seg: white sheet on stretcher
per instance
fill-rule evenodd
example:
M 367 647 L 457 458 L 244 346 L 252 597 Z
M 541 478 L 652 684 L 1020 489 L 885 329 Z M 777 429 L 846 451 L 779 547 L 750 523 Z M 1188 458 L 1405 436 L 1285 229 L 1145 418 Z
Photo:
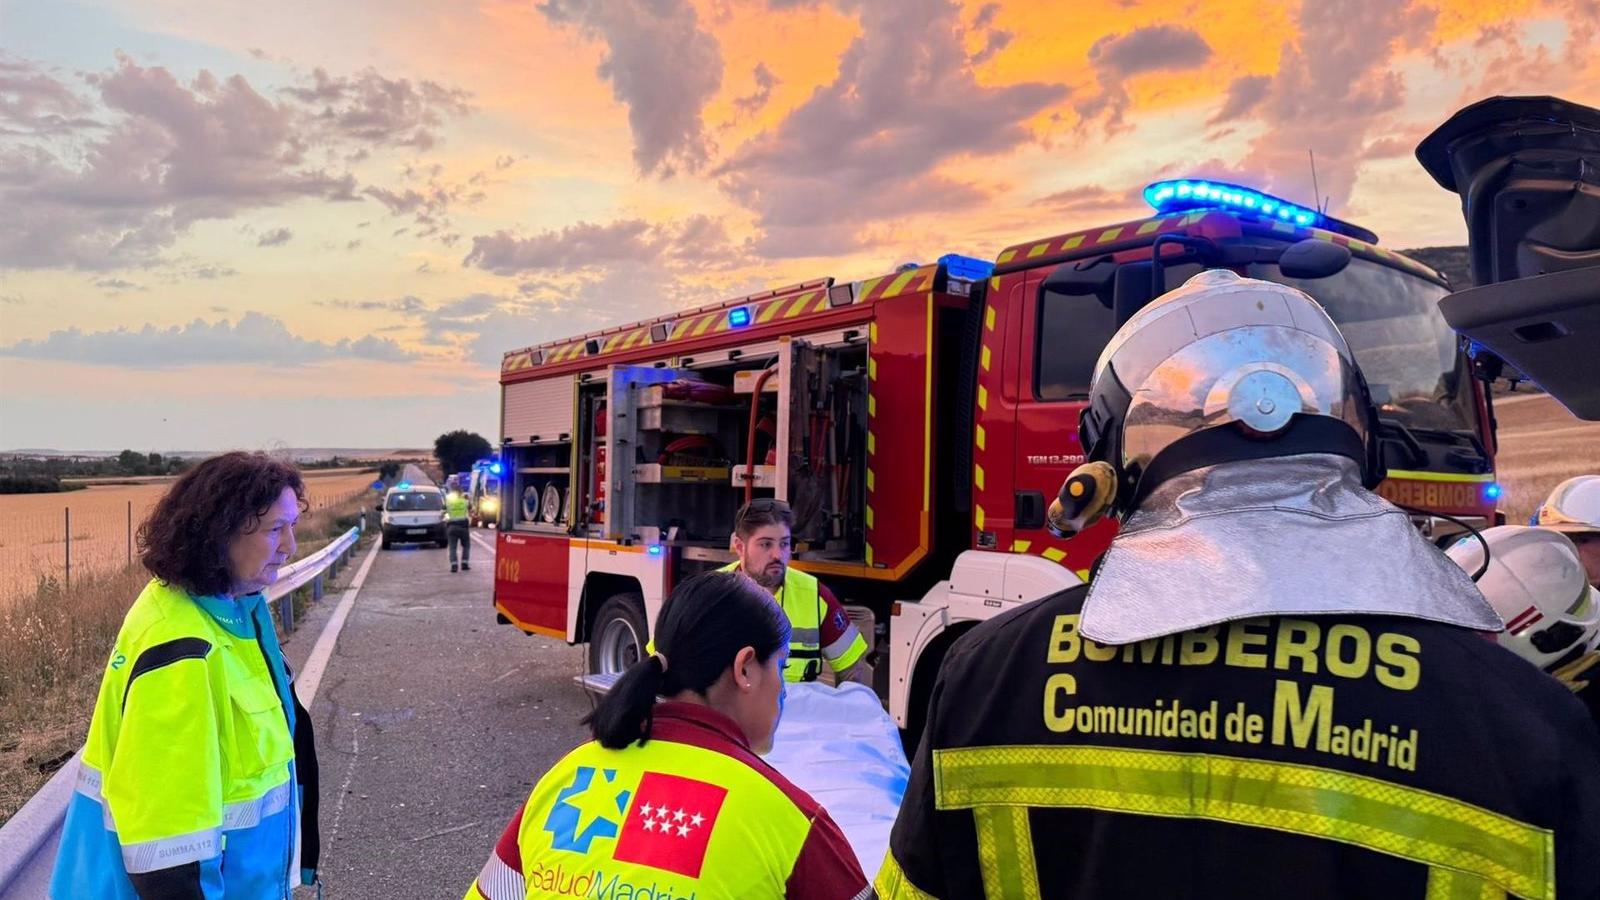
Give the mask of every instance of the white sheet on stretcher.
M 847 837 L 869 881 L 874 878 L 887 852 L 891 828 L 908 783 L 909 765 L 895 722 L 884 710 L 876 694 L 863 684 L 847 683 L 837 688 L 818 683 L 788 684 L 784 709 L 775 737 L 773 749 L 764 759 L 822 804 Z

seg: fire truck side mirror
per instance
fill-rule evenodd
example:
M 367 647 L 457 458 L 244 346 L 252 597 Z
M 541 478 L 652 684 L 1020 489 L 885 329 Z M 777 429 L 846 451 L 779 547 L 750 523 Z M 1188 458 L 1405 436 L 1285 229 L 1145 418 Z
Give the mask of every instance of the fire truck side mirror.
M 1344 270 L 1353 258 L 1351 252 L 1347 247 L 1313 237 L 1296 242 L 1285 249 L 1279 258 L 1278 263 L 1281 272 L 1286 277 L 1309 280 L 1330 277 Z
M 1116 323 L 1119 327 L 1157 296 L 1153 283 L 1156 276 L 1154 263 L 1147 261 L 1121 264 L 1115 274 L 1114 310 Z
M 1043 286 L 1046 291 L 1070 296 L 1107 295 L 1117 266 L 1109 254 L 1092 260 L 1083 260 L 1076 263 L 1065 263 L 1057 267 L 1045 280 Z

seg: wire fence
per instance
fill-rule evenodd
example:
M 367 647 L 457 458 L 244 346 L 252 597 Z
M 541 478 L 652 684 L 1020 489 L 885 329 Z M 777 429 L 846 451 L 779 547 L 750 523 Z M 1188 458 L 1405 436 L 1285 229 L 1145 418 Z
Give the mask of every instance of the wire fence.
M 0 505 L 0 604 L 16 594 L 35 590 L 42 579 L 57 579 L 70 588 L 72 578 L 131 566 L 137 553 L 137 530 L 163 492 L 146 490 L 136 497 L 109 499 L 95 498 L 87 502 L 64 502 L 54 508 L 40 509 L 36 496 L 28 511 L 5 511 Z M 308 490 L 308 514 L 347 503 L 371 489 L 353 488 L 335 491 Z

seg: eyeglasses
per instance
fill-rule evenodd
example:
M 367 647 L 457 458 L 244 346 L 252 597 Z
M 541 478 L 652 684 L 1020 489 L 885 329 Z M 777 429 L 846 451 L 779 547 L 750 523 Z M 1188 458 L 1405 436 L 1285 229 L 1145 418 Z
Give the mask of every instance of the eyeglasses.
M 778 513 L 789 513 L 791 509 L 790 505 L 785 501 L 772 498 L 759 498 L 753 500 L 741 507 L 737 514 L 735 526 L 736 528 L 743 524 L 746 519 L 753 514 Z

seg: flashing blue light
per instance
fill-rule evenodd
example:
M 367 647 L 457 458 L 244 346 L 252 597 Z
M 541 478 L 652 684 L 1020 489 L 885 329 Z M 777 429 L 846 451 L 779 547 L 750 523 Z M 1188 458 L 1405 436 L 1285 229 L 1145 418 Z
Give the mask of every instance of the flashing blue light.
M 728 314 L 729 326 L 736 328 L 741 328 L 749 325 L 752 320 L 751 313 L 748 307 L 737 307 L 730 310 Z
M 491 464 L 490 469 L 491 474 L 497 475 L 502 473 L 502 465 L 498 462 Z
M 1487 499 L 1494 500 L 1500 498 L 1503 493 L 1503 488 L 1497 483 L 1489 483 L 1484 488 L 1484 495 Z
M 647 551 L 650 556 L 660 556 L 663 552 L 663 547 L 660 545 L 650 545 Z
M 990 277 L 994 268 L 994 264 L 988 261 L 952 253 L 939 257 L 937 263 L 946 267 L 947 275 L 954 278 L 977 282 Z
M 1246 211 L 1255 212 L 1303 227 L 1316 225 L 1322 218 L 1319 212 L 1249 188 L 1226 183 L 1191 179 L 1151 183 L 1144 191 L 1144 198 L 1153 208 L 1162 213 L 1213 206 L 1233 207 Z
M 402 491 L 411 490 L 411 484 L 408 482 L 401 482 L 395 486 Z

